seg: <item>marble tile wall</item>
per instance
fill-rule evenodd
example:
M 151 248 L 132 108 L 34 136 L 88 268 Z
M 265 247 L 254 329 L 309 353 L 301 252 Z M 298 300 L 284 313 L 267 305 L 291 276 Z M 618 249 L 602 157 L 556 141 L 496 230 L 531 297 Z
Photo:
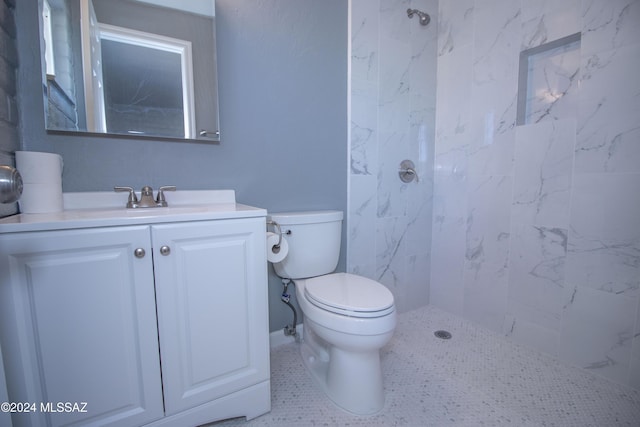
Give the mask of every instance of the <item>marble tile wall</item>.
M 433 157 L 435 126 L 435 92 L 438 0 L 351 0 L 351 118 L 347 270 L 380 281 L 393 292 L 398 310 L 402 312 L 428 304 L 429 292 L 432 209 Z M 399 179 L 398 173 L 400 162 L 408 158 L 415 163 L 420 181 L 406 184 Z M 427 26 L 422 26 L 416 17 L 409 19 L 406 12 L 411 7 L 430 14 L 432 22 Z
M 640 389 L 640 82 L 636 73 L 640 66 L 640 0 L 439 0 L 437 62 L 437 90 L 430 303 L 502 333 L 514 340 L 613 380 Z M 529 82 L 529 89 L 543 94 L 524 125 L 516 125 L 520 52 L 577 33 L 581 34 L 580 42 L 554 58 L 538 61 L 537 77 Z

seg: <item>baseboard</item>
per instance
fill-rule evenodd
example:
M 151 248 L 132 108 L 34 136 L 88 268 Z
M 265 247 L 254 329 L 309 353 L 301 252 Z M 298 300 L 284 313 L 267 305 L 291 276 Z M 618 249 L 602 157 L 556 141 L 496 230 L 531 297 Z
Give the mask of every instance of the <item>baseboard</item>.
M 295 337 L 291 336 L 284 335 L 284 329 L 279 330 L 270 333 L 270 348 L 272 349 L 277 347 L 281 345 L 292 343 L 296 341 Z M 297 332 L 297 336 L 301 338 L 303 337 L 303 324 L 299 323 L 296 328 Z

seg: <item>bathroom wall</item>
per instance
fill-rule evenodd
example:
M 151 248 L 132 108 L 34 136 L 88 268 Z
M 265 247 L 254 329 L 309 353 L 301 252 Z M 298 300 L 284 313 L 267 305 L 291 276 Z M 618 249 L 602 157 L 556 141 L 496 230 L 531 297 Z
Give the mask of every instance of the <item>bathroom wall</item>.
M 640 62 L 640 1 L 627 0 L 566 0 L 561 2 L 494 0 L 441 0 L 439 17 L 435 167 L 431 292 L 431 303 L 506 335 L 516 341 L 618 382 L 640 388 L 640 129 L 640 80 L 636 77 Z M 562 54 L 530 57 L 532 66 L 547 86 L 534 86 L 531 72 L 525 86 L 541 103 L 524 124 L 516 125 L 520 52 L 578 32 L 582 39 Z
M 399 312 L 426 305 L 429 301 L 430 253 L 432 210 L 433 160 L 435 112 L 437 13 L 437 0 L 351 0 L 351 77 L 349 201 L 348 271 L 358 273 L 379 281 L 391 289 Z M 398 173 L 400 162 L 406 159 L 413 160 L 420 180 L 405 184 L 400 179 Z M 407 15 L 407 8 L 415 8 L 432 15 L 429 26 L 421 26 L 416 15 L 410 20 Z
M 16 166 L 13 153 L 19 146 L 19 137 L 16 92 L 17 88 L 16 73 L 18 58 L 15 39 L 16 35 L 16 27 L 14 17 L 15 0 L 2 0 L 0 4 L 0 129 L 0 165 Z M 0 204 L 0 217 L 11 215 L 17 212 L 17 203 L 12 204 Z
M 217 22 L 220 114 L 222 141 L 219 145 L 47 134 L 44 129 L 42 89 L 36 1 L 17 1 L 18 45 L 20 58 L 19 87 L 21 146 L 27 150 L 57 152 L 64 157 L 63 191 L 110 191 L 114 185 L 143 186 L 175 185 L 180 189 L 235 189 L 238 202 L 266 208 L 271 211 L 327 209 L 347 210 L 347 151 L 347 3 L 340 0 L 260 0 L 254 1 L 216 0 Z M 282 290 L 280 281 L 270 273 L 270 329 L 274 331 L 291 322 L 291 310 L 278 299 Z M 345 269 L 344 251 L 339 268 Z

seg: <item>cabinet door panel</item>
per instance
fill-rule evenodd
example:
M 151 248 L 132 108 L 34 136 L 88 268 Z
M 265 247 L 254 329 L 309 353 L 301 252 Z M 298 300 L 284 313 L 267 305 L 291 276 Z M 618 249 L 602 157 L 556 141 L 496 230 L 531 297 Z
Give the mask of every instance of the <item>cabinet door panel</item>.
M 166 412 L 170 414 L 201 404 L 265 380 L 269 379 L 267 289 L 265 251 L 265 227 L 264 218 L 254 219 L 213 221 L 185 224 L 152 226 L 161 354 Z M 158 249 L 164 245 L 170 248 L 170 255 L 161 255 Z
M 10 348 L 8 366 L 21 368 L 8 376 L 13 400 L 44 402 L 86 402 L 86 412 L 37 412 L 33 424 L 59 426 L 80 422 L 84 425 L 138 425 L 163 416 L 149 227 L 117 228 L 27 233 L 0 236 L 0 258 L 6 272 L 1 276 L 3 321 L 3 349 Z M 140 259 L 134 257 L 133 250 L 139 247 L 145 249 L 148 255 Z

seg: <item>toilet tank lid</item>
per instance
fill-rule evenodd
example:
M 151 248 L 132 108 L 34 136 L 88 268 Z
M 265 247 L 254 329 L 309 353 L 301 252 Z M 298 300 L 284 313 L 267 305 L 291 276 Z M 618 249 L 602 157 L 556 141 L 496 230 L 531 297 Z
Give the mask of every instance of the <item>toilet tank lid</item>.
M 268 216 L 269 219 L 274 221 L 281 225 L 309 224 L 318 223 L 338 221 L 343 220 L 343 212 L 336 210 L 324 210 L 320 211 L 307 211 L 293 212 L 271 213 Z

